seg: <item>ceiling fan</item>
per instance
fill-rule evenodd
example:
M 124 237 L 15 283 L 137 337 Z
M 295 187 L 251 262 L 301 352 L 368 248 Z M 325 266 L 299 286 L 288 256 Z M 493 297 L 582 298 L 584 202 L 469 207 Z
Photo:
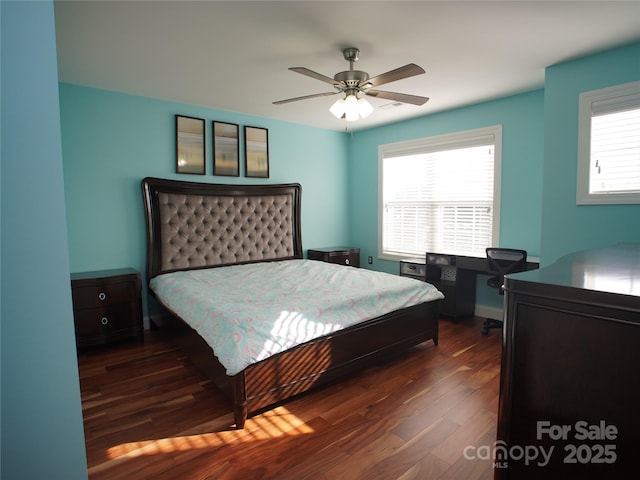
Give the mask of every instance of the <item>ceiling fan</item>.
M 332 78 L 303 67 L 292 67 L 288 69 L 332 85 L 335 91 L 314 94 L 276 101 L 272 104 L 278 105 L 307 99 L 344 93 L 346 97 L 338 99 L 329 110 L 338 118 L 344 118 L 348 121 L 354 121 L 360 118 L 366 118 L 374 109 L 364 97 L 358 97 L 359 94 L 404 103 L 416 105 L 422 105 L 428 101 L 428 97 L 378 90 L 373 88 L 384 84 L 425 73 L 424 69 L 412 63 L 371 78 L 367 72 L 353 69 L 354 64 L 359 58 L 360 50 L 354 47 L 350 47 L 343 50 L 343 56 L 350 64 L 350 70 L 339 72 Z

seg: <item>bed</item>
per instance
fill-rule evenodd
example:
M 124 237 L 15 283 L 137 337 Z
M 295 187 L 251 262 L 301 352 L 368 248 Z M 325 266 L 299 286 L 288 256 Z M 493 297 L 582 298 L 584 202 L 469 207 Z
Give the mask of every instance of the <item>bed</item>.
M 195 364 L 227 394 L 231 402 L 236 428 L 243 428 L 247 417 L 328 382 L 351 375 L 376 362 L 428 340 L 438 345 L 438 307 L 442 294 L 429 284 L 395 275 L 304 259 L 301 236 L 301 186 L 297 184 L 258 185 L 222 185 L 152 178 L 142 180 L 146 224 L 147 262 L 146 275 L 150 293 L 168 314 L 151 320 L 171 335 Z M 247 330 L 268 330 L 279 335 L 252 343 L 246 339 Z M 297 334 L 280 333 L 283 327 L 295 325 Z M 398 280 L 401 293 L 391 292 L 391 287 Z M 360 290 L 362 297 L 344 296 Z M 314 294 L 305 293 L 304 288 L 314 288 Z M 241 352 L 248 352 L 248 359 L 241 358 Z

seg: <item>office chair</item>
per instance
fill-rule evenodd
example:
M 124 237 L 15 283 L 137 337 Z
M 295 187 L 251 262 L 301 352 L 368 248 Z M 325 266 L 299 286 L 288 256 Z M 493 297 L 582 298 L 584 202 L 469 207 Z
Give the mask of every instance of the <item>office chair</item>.
M 486 248 L 486 252 L 488 271 L 494 275 L 487 280 L 488 286 L 499 290 L 499 294 L 503 296 L 504 275 L 512 273 L 520 272 L 527 269 L 527 252 L 523 250 L 504 248 L 491 248 Z M 503 320 L 490 319 L 486 319 L 483 325 L 482 334 L 486 336 L 491 328 L 502 328 L 503 324 Z

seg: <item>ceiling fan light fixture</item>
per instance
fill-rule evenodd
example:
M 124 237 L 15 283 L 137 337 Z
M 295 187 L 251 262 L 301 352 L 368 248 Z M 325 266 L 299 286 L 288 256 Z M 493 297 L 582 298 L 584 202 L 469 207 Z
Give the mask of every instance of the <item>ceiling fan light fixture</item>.
M 359 114 L 362 119 L 366 118 L 372 113 L 374 109 L 372 105 L 364 98 L 360 98 L 358 101 L 358 108 Z
M 346 120 L 351 122 L 356 121 L 360 118 L 365 118 L 373 112 L 374 108 L 366 99 L 362 98 L 358 99 L 355 94 L 350 94 L 343 98 L 339 99 L 333 104 L 329 110 L 335 117 L 340 119 L 344 116 Z
M 331 106 L 329 110 L 336 118 L 340 119 L 345 113 L 345 100 L 342 98 L 340 98 Z
M 345 110 L 345 117 L 347 121 L 357 121 L 360 116 L 359 111 L 358 100 L 356 96 L 350 93 L 345 99 L 345 104 L 344 102 Z

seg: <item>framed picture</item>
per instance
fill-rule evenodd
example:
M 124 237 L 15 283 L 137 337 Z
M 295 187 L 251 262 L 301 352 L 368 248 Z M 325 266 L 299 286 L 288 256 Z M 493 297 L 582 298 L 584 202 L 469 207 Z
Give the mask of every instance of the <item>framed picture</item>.
M 264 128 L 244 126 L 245 156 L 245 177 L 269 178 L 269 159 L 268 136 L 268 130 Z
M 176 130 L 176 173 L 195 174 L 205 175 L 205 120 L 199 118 L 177 115 L 175 116 Z
M 240 176 L 239 159 L 239 126 L 235 124 L 214 121 L 212 126 L 213 132 L 213 174 L 224 176 Z

